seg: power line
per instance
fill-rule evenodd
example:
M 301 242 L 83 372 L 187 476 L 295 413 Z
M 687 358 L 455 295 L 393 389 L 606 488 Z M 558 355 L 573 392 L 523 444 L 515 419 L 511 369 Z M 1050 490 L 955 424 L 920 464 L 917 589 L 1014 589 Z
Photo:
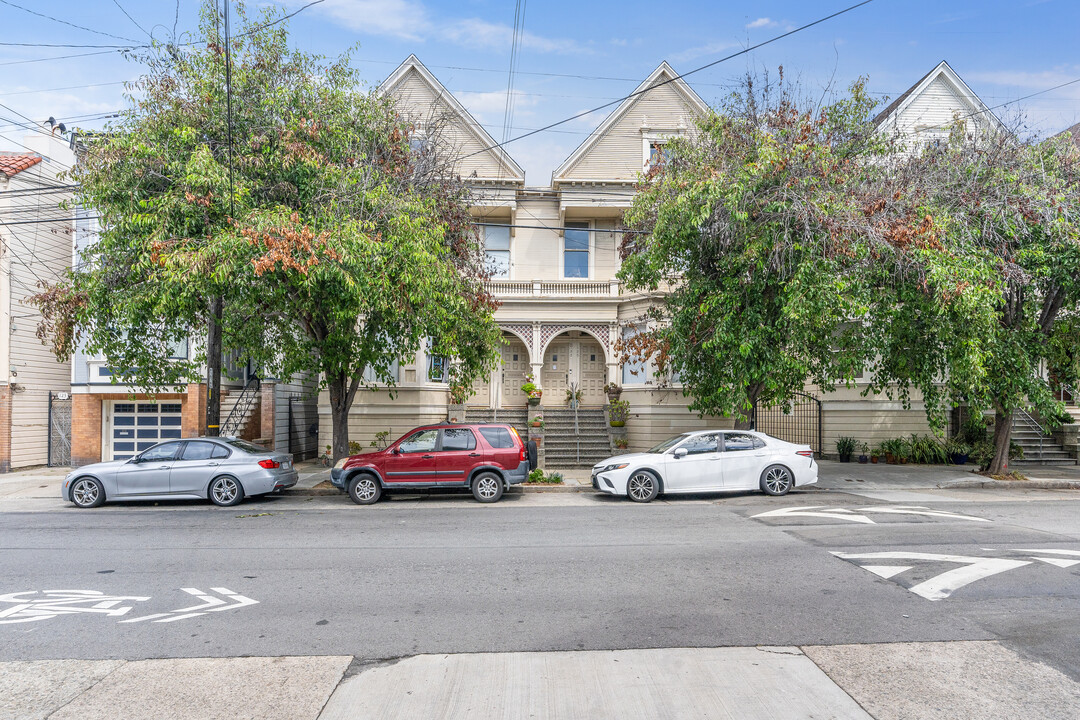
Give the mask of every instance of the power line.
M 67 59 L 71 59 L 123 52 L 123 50 L 103 50 L 94 52 L 75 54 L 25 60 L 2 62 L 0 66 L 7 66 Z
M 152 42 L 153 38 L 152 35 L 141 26 L 126 10 L 117 0 L 112 0 L 113 2 L 130 21 L 141 31 L 149 37 Z
M 592 109 L 584 111 L 498 144 L 480 149 L 459 159 L 465 159 L 484 152 L 501 148 L 505 145 L 551 129 L 585 116 L 623 102 L 634 97 L 643 95 L 653 90 L 745 54 L 820 24 L 875 1 L 873 0 L 864 0 L 843 9 L 741 50 L 682 74 L 677 74 L 673 77 Z
M 75 28 L 96 34 L 130 42 L 137 42 L 130 38 L 124 37 L 82 26 L 23 7 L 7 0 L 0 0 L 0 3 L 23 11 L 36 16 Z
M 103 83 L 95 83 L 77 86 L 69 86 L 53 88 L 16 91 L 4 93 L 0 93 L 0 97 L 19 95 L 62 91 L 67 90 L 84 89 L 125 84 L 133 81 L 129 80 L 114 81 Z

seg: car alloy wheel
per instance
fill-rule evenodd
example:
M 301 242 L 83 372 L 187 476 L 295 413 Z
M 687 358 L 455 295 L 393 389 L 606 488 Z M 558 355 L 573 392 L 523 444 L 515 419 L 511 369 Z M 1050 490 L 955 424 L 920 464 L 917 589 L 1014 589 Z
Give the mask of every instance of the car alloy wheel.
M 354 503 L 361 505 L 372 505 L 380 499 L 382 492 L 381 487 L 377 479 L 370 475 L 365 473 L 357 476 L 350 481 L 348 487 L 349 494 Z
M 646 471 L 638 471 L 629 477 L 627 488 L 627 493 L 631 500 L 637 502 L 646 503 L 652 500 L 657 496 L 659 488 L 657 479 L 650 473 Z
M 73 485 L 71 491 L 71 498 L 73 503 L 80 508 L 93 508 L 101 505 L 104 501 L 104 493 L 100 482 L 92 478 L 79 478 Z
M 492 473 L 482 473 L 473 481 L 472 491 L 475 499 L 480 502 L 485 503 L 493 503 L 499 500 L 503 494 L 503 484 L 501 478 Z
M 216 505 L 224 507 L 228 507 L 238 504 L 243 498 L 243 490 L 238 481 L 231 477 L 225 476 L 216 479 L 211 483 L 209 496 L 212 502 Z
M 765 469 L 762 474 L 761 479 L 761 488 L 765 493 L 775 496 L 781 496 L 787 494 L 793 483 L 791 472 L 785 467 L 781 465 L 772 465 Z

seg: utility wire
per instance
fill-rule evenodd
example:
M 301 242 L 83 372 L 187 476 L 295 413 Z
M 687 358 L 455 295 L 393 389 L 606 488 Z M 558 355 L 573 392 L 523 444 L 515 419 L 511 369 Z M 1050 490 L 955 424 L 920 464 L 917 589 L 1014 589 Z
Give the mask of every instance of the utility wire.
M 120 3 L 118 0 L 112 0 L 113 2 L 130 21 L 141 31 L 149 37 L 152 42 L 153 38 L 152 35 L 136 21 Z
M 873 2 L 875 0 L 863 0 L 843 9 L 746 48 L 704 65 L 642 89 L 623 97 L 563 119 L 495 145 L 480 149 L 462 157 L 461 160 L 492 150 L 501 148 L 506 145 L 559 126 L 585 116 L 621 103 L 632 98 L 643 95 L 653 90 L 745 54 L 830 20 Z
M 79 25 L 29 9 L 14 3 L 9 0 L 0 0 L 0 3 L 23 11 L 36 16 L 75 28 L 96 34 L 135 43 L 136 41 L 126 37 L 120 36 Z

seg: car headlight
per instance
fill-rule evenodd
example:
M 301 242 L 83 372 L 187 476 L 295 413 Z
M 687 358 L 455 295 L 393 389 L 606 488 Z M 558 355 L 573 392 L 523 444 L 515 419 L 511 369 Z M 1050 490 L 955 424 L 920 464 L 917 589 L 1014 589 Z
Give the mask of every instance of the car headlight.
M 618 464 L 611 464 L 606 466 L 599 471 L 601 472 L 605 472 L 614 470 L 623 469 L 628 466 L 628 463 L 622 463 Z
M 338 460 L 335 464 L 333 469 L 342 469 L 350 458 L 347 456 Z

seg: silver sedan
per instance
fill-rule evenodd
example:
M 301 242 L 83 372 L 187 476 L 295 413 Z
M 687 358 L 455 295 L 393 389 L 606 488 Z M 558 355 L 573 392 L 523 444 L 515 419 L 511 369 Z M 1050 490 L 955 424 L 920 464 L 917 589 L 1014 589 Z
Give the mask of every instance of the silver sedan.
M 62 497 L 81 508 L 95 508 L 106 501 L 135 500 L 206 499 L 220 506 L 237 505 L 244 497 L 279 491 L 297 484 L 298 477 L 290 454 L 271 451 L 236 438 L 204 437 L 158 443 L 131 459 L 99 463 L 78 468 L 67 475 L 62 485 Z

